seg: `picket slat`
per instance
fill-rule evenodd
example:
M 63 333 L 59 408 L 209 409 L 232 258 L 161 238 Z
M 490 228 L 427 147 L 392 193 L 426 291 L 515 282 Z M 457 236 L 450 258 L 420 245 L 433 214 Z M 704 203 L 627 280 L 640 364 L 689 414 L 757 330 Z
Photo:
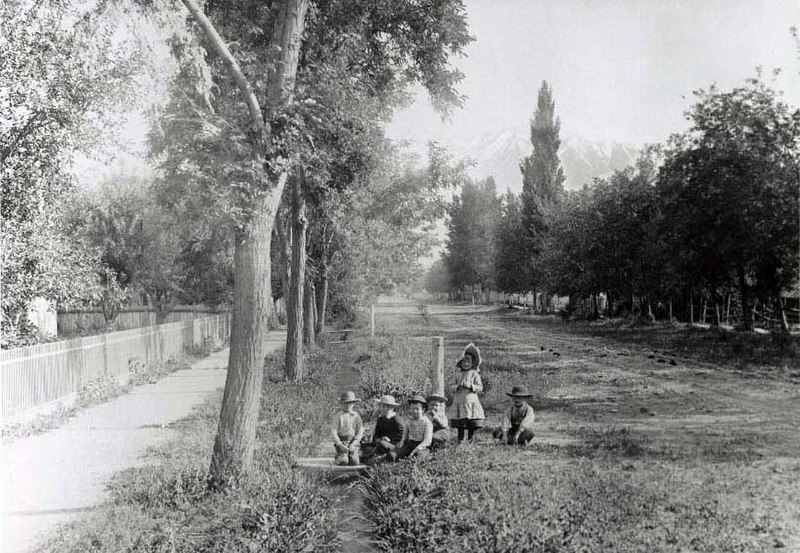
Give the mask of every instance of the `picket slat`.
M 208 338 L 215 346 L 228 341 L 231 315 L 225 313 L 185 321 L 138 328 L 102 335 L 0 351 L 0 416 L 5 420 L 22 416 L 41 407 L 73 396 L 88 383 L 101 377 L 116 377 L 123 381 L 128 379 L 132 364 L 137 361 L 145 365 L 168 360 L 193 347 L 201 346 Z

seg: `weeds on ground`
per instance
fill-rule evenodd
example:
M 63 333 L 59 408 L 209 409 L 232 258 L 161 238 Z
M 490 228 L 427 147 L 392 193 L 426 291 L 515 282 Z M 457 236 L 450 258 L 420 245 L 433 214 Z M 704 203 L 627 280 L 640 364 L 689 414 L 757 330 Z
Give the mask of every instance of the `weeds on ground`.
M 149 553 L 194 552 L 310 551 L 331 552 L 340 549 L 336 532 L 337 514 L 329 489 L 315 476 L 292 468 L 294 456 L 309 454 L 327 431 L 334 402 L 332 387 L 324 375 L 312 374 L 312 382 L 302 384 L 276 383 L 265 380 L 258 426 L 254 466 L 249 475 L 223 491 L 211 492 L 208 485 L 208 470 L 217 425 L 221 392 L 202 404 L 188 417 L 171 426 L 178 433 L 174 439 L 149 451 L 149 457 L 155 464 L 125 470 L 115 475 L 108 486 L 110 501 L 87 518 L 66 528 L 43 548 L 43 552 L 85 552 L 109 553 L 121 551 Z
M 382 550 L 400 552 L 423 551 L 434 552 L 460 550 L 508 552 L 524 551 L 547 552 L 607 551 L 626 552 L 653 551 L 705 551 L 732 552 L 761 551 L 789 541 L 798 531 L 800 507 L 786 503 L 800 488 L 789 475 L 781 485 L 766 488 L 756 468 L 735 466 L 735 478 L 713 465 L 677 469 L 661 463 L 636 462 L 624 470 L 613 456 L 599 460 L 580 459 L 564 462 L 526 454 L 505 446 L 485 447 L 477 446 L 437 454 L 432 460 L 376 468 L 364 481 L 366 512 Z

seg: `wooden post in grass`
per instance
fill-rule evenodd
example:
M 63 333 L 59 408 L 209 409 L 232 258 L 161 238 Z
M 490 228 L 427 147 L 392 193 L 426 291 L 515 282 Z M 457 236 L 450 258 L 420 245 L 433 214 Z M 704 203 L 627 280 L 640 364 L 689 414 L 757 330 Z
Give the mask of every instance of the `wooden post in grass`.
M 431 393 L 444 396 L 445 387 L 444 370 L 444 350 L 443 337 L 432 337 L 432 357 L 430 377 L 432 386 Z
M 370 334 L 374 339 L 375 333 L 375 311 L 374 304 L 371 304 L 370 309 Z

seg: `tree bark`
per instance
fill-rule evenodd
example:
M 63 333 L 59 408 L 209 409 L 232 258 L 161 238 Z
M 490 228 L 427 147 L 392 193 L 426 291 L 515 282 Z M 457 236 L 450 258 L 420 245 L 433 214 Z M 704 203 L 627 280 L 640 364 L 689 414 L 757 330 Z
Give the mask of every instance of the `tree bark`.
M 282 296 L 284 308 L 284 324 L 286 318 L 287 302 L 290 286 L 290 274 L 292 234 L 291 225 L 288 221 L 291 217 L 281 216 L 280 212 L 275 223 L 278 230 L 280 254 Z
M 287 378 L 291 381 L 299 381 L 304 377 L 303 356 L 303 317 L 306 253 L 306 235 L 307 225 L 305 200 L 302 193 L 300 175 L 296 175 L 292 180 L 292 253 L 291 272 L 287 308 L 287 334 L 285 366 Z
M 285 183 L 285 174 L 272 179 L 267 191 L 246 206 L 249 217 L 247 224 L 237 230 L 234 257 L 234 293 L 228 370 L 219 423 L 210 468 L 211 485 L 223 486 L 249 470 L 252 464 L 263 374 L 266 335 L 271 307 L 271 290 L 270 239 L 275 216 Z M 256 93 L 222 38 L 194 0 L 181 0 L 203 31 L 211 46 L 221 59 L 239 88 L 250 115 L 252 156 L 256 167 L 264 168 L 265 154 L 271 139 L 270 122 L 280 109 L 289 104 L 292 99 L 308 0 L 283 0 L 272 3 L 277 11 L 269 46 L 272 58 L 266 86 L 266 111 L 262 112 Z
M 268 195 L 259 202 L 257 214 L 252 217 L 249 227 L 236 233 L 234 259 L 235 263 L 233 313 L 228 370 L 217 435 L 215 440 L 211 466 L 211 479 L 213 485 L 223 485 L 249 469 L 252 463 L 266 349 L 263 338 L 268 330 L 268 318 L 271 307 L 270 272 L 270 233 L 275 207 L 269 203 L 278 204 L 275 195 Z
M 304 317 L 304 344 L 309 350 L 315 347 L 315 288 L 311 279 L 307 277 L 305 280 L 304 303 L 303 315 Z
M 316 332 L 318 338 L 325 330 L 328 293 L 329 279 L 329 267 L 323 258 L 320 275 L 320 285 L 317 300 Z

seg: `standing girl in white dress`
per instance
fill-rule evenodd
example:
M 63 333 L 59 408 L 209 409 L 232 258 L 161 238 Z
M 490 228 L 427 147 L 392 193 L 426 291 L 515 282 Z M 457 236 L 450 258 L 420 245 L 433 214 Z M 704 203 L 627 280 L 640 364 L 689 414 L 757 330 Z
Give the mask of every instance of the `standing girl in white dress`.
M 453 400 L 449 416 L 452 427 L 458 429 L 458 440 L 460 444 L 466 438 L 471 442 L 476 431 L 484 425 L 485 415 L 478 394 L 483 391 L 483 384 L 479 372 L 481 361 L 480 350 L 471 342 L 466 347 L 456 365 L 460 370 L 455 376 L 455 390 L 453 394 Z

